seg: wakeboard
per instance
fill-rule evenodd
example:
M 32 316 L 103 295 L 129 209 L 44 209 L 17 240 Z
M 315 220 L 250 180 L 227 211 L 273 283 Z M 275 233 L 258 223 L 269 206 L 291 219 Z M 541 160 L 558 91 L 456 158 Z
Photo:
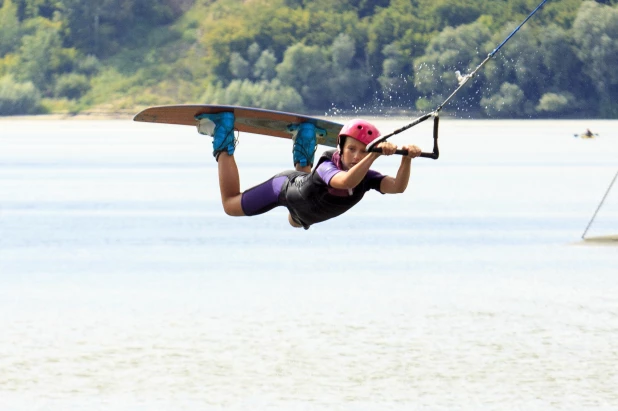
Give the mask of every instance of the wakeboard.
M 234 127 L 242 132 L 292 139 L 298 126 L 303 123 L 311 123 L 315 125 L 317 143 L 331 147 L 336 147 L 339 132 L 344 125 L 319 118 L 284 112 L 264 109 L 225 105 L 169 105 L 150 107 L 140 112 L 134 117 L 133 121 L 195 126 L 199 123 L 196 117 L 203 114 L 215 114 L 225 112 L 233 112 L 235 120 Z

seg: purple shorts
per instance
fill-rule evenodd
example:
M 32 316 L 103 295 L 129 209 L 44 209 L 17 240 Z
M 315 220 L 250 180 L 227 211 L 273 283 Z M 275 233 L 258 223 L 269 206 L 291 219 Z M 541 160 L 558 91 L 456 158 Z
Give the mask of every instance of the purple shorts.
M 282 205 L 279 199 L 283 186 L 290 179 L 299 175 L 305 175 L 305 173 L 293 170 L 289 170 L 278 174 L 270 179 L 243 192 L 241 199 L 241 206 L 243 211 L 246 216 L 250 216 L 262 214 L 269 211 L 278 206 Z

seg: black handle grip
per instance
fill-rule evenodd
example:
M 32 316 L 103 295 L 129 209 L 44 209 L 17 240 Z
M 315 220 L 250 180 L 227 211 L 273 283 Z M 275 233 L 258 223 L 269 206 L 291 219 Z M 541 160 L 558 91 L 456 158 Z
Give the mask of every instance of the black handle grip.
M 403 155 L 408 155 L 408 150 L 402 149 L 397 149 L 394 154 Z M 382 148 L 373 147 L 369 149 L 368 152 L 372 152 L 381 153 L 383 152 Z
M 430 158 L 434 158 L 436 154 L 432 153 L 423 152 L 418 156 L 421 157 Z M 408 150 L 402 149 L 397 149 L 394 154 L 402 155 L 407 156 L 408 154 Z M 382 153 L 382 148 L 372 147 L 369 151 L 369 152 L 373 152 Z

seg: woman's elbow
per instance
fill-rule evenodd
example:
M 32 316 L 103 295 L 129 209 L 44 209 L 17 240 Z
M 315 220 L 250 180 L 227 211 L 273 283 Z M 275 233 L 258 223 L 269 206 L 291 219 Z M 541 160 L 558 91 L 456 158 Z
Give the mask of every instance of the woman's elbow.
M 407 188 L 407 184 L 403 184 L 405 185 L 399 185 L 394 187 L 394 193 L 397 194 L 401 194 L 405 192 Z

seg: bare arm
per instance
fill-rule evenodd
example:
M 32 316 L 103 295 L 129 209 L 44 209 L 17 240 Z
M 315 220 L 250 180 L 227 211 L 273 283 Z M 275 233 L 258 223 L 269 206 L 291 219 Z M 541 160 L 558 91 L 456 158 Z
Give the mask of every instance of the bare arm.
M 409 180 L 411 167 L 411 159 L 420 155 L 421 149 L 412 145 L 401 147 L 404 149 L 408 150 L 408 155 L 403 157 L 399 168 L 396 177 L 387 176 L 382 179 L 380 186 L 380 192 L 387 194 L 394 194 L 403 193 L 407 188 Z
M 334 175 L 330 181 L 329 185 L 334 188 L 339 189 L 350 189 L 356 187 L 363 179 L 369 170 L 372 164 L 381 154 L 372 152 L 368 154 L 359 162 L 347 171 L 341 171 Z
M 342 171 L 334 175 L 329 183 L 331 187 L 339 189 L 350 189 L 356 187 L 363 179 L 369 170 L 374 161 L 381 155 L 391 155 L 395 153 L 397 146 L 389 142 L 383 142 L 375 146 L 382 149 L 382 153 L 370 152 L 359 162 L 347 171 Z M 410 165 L 411 159 L 420 155 L 421 151 L 417 146 L 411 145 L 402 147 L 408 150 L 408 155 L 404 156 L 396 178 L 387 176 L 381 181 L 380 191 L 384 193 L 401 193 L 406 189 L 410 173 Z

